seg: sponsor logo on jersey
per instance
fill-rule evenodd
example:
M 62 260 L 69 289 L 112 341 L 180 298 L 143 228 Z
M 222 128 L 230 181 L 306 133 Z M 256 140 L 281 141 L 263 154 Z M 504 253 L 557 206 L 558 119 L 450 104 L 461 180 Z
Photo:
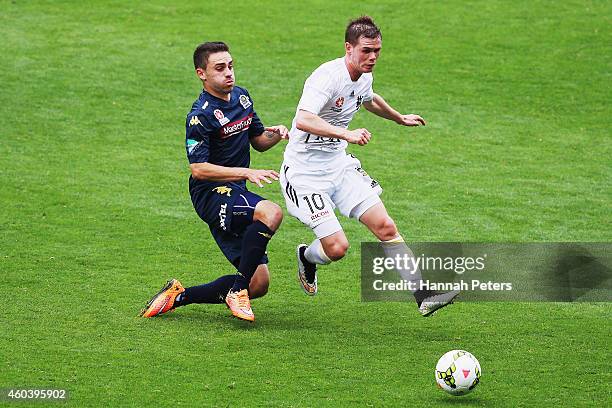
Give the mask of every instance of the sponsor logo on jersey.
M 199 125 L 201 125 L 201 123 L 198 117 L 196 116 L 194 116 L 190 119 L 189 124 L 190 126 Z
M 355 96 L 355 92 L 356 91 L 352 90 L 350 96 L 350 97 L 354 97 Z
M 246 109 L 252 105 L 252 103 L 249 98 L 248 96 L 241 94 L 239 98 L 239 100 L 244 109 Z
M 206 100 L 201 109 L 204 110 L 208 107 L 209 102 L 207 101 Z
M 305 144 L 314 145 L 326 145 L 330 146 L 340 144 L 341 140 L 336 138 L 319 136 L 317 135 L 307 134 L 307 136 L 305 140 L 304 141 Z
M 219 186 L 212 189 L 212 190 L 222 195 L 225 194 L 229 197 L 232 190 L 233 189 L 226 186 Z
M 316 213 L 312 214 L 311 217 L 311 221 L 315 221 L 316 220 L 326 216 L 330 214 L 329 210 L 323 210 L 323 211 Z
M 222 126 L 226 125 L 229 121 L 229 119 L 225 117 L 224 113 L 220 110 L 219 109 L 215 109 L 213 112 L 215 116 L 221 125 Z
M 192 139 L 187 139 L 186 143 L 188 152 L 190 155 L 193 151 L 198 146 L 198 142 L 196 140 Z
M 253 115 L 252 113 L 247 116 L 243 118 L 228 124 L 220 129 L 220 134 L 222 138 L 226 138 L 234 135 L 243 131 L 248 130 L 253 119 Z
M 261 232 L 257 232 L 261 235 L 268 239 L 271 239 L 272 237 L 272 235 L 267 233 Z
M 220 227 L 224 230 L 226 230 L 227 229 L 225 223 L 226 217 L 227 203 L 223 203 L 220 207 L 219 213 Z

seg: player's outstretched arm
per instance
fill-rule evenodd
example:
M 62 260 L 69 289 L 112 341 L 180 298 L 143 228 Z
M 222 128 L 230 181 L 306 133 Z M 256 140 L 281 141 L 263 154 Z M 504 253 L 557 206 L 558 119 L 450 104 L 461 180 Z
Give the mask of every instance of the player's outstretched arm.
M 304 110 L 299 110 L 296 119 L 296 127 L 304 132 L 324 137 L 328 137 L 345 140 L 350 143 L 364 145 L 368 143 L 371 137 L 370 133 L 367 129 L 363 128 L 352 130 L 352 131 L 344 128 L 332 125 L 317 115 Z
M 283 125 L 274 126 L 266 127 L 264 132 L 261 135 L 250 138 L 250 142 L 254 149 L 261 152 L 265 151 L 269 149 L 275 145 L 282 139 L 288 139 L 288 129 Z
M 364 107 L 369 111 L 379 116 L 397 123 L 404 126 L 418 126 L 427 124 L 421 116 L 413 114 L 402 114 L 393 109 L 379 94 L 375 94 L 372 100 L 363 103 Z
M 246 168 L 221 166 L 209 163 L 191 163 L 190 167 L 193 178 L 199 180 L 218 181 L 222 182 L 231 181 L 249 180 L 251 182 L 258 185 L 259 187 L 263 187 L 263 182 L 271 184 L 273 180 L 278 180 L 279 176 L 277 172 L 273 170 L 263 170 Z

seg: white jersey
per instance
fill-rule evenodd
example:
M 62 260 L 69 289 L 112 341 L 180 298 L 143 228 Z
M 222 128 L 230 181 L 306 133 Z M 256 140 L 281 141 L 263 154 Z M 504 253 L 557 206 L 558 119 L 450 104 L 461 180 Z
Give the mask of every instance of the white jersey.
M 305 82 L 302 96 L 299 102 L 289 135 L 289 142 L 285 150 L 284 158 L 286 163 L 318 168 L 327 168 L 332 167 L 335 160 L 346 155 L 345 150 L 348 144 L 345 140 L 310 134 L 296 128 L 297 113 L 302 109 L 317 115 L 329 123 L 338 127 L 347 128 L 354 115 L 360 109 L 362 102 L 373 100 L 372 73 L 363 73 L 357 81 L 352 81 L 343 57 L 322 64 L 310 75 Z

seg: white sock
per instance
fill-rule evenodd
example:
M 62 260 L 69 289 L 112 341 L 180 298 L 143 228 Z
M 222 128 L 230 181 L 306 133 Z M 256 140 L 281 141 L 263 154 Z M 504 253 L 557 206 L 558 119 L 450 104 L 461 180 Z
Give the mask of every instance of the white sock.
M 332 261 L 325 253 L 319 239 L 315 239 L 307 248 L 305 251 L 304 256 L 310 263 L 319 264 L 323 265 L 328 264 Z
M 402 237 L 399 235 L 395 238 L 388 241 L 381 241 L 381 245 L 386 257 L 394 259 L 399 255 L 402 259 L 406 255 L 414 259 L 414 255 L 411 249 L 407 246 Z M 419 268 L 415 266 L 414 271 L 403 269 L 397 271 L 404 281 L 415 282 L 413 287 L 416 289 L 412 291 L 414 293 L 419 287 L 422 277 Z

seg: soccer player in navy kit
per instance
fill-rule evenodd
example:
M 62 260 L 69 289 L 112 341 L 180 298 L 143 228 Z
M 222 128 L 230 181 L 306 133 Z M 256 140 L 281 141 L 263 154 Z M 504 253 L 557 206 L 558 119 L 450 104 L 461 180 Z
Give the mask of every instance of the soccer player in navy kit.
M 197 76 L 203 81 L 204 90 L 194 104 L 186 119 L 186 149 L 191 171 L 189 189 L 193 205 L 200 218 L 207 223 L 216 242 L 225 256 L 237 268 L 238 273 L 225 275 L 212 282 L 199 286 L 184 288 L 178 280 L 172 279 L 150 300 L 140 314 L 144 317 L 152 317 L 191 303 L 226 303 L 235 317 L 253 322 L 254 316 L 249 299 L 266 295 L 269 283 L 269 271 L 267 265 L 266 247 L 282 220 L 282 210 L 278 205 L 247 190 L 246 179 L 262 188 L 264 183 L 271 183 L 279 177 L 277 171 L 250 169 L 250 146 L 259 151 L 266 151 L 288 135 L 287 127 L 281 125 L 264 128 L 253 107 L 253 103 L 247 90 L 234 85 L 235 81 L 232 58 L 227 45 L 222 42 L 207 42 L 198 46 L 194 53 L 194 64 Z

